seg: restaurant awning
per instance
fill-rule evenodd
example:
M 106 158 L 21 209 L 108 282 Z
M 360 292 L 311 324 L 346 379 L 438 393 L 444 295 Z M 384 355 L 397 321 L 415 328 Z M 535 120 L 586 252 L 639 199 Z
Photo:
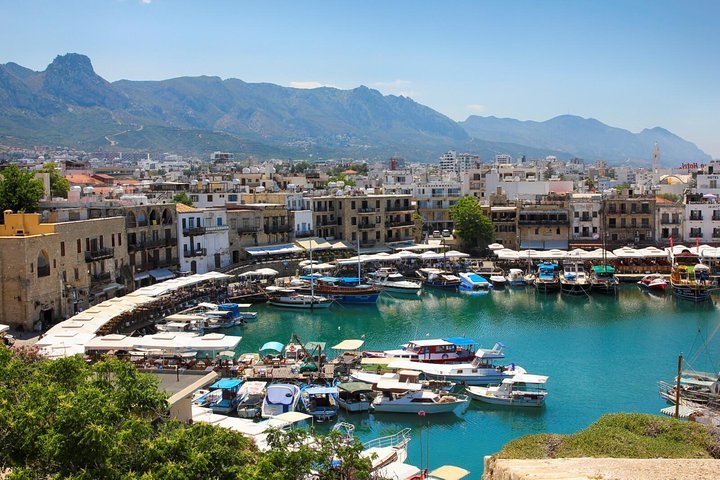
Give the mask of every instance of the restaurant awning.
M 150 277 L 150 274 L 147 272 L 140 272 L 134 276 L 134 280 L 137 281 L 141 281 Z
M 167 269 L 155 269 L 148 272 L 156 281 L 161 281 L 171 279 L 175 277 L 174 273 Z
M 333 248 L 332 244 L 325 239 L 320 237 L 313 237 L 305 239 L 295 241 L 296 245 L 297 245 L 305 250 L 327 250 Z
M 245 251 L 252 256 L 279 255 L 304 252 L 304 249 L 292 244 L 281 244 L 279 245 L 270 245 L 255 247 L 244 247 Z
M 334 346 L 331 348 L 338 350 L 358 350 L 364 344 L 364 340 L 351 339 L 347 339 L 349 340 L 345 340 Z

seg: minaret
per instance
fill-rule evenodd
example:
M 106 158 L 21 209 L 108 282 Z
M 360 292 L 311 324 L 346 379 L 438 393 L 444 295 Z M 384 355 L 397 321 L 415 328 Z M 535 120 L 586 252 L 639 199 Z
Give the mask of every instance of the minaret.
M 660 165 L 660 150 L 658 145 L 656 141 L 653 150 L 653 171 L 654 175 L 659 173 Z

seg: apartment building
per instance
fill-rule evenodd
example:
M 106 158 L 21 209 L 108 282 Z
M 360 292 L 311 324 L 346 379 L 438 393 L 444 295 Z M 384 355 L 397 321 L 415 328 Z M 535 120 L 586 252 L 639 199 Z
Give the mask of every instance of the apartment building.
M 602 213 L 601 213 L 603 202 L 601 193 L 575 193 L 570 196 L 570 200 L 569 204 L 571 217 L 571 241 L 575 246 L 590 245 L 596 245 L 602 242 Z
M 632 189 L 623 189 L 613 196 L 605 197 L 603 206 L 605 227 L 607 234 L 607 241 L 616 245 L 624 245 L 628 244 L 645 245 L 655 244 L 655 207 L 656 203 L 654 195 L 635 195 Z
M 226 209 L 227 221 L 229 225 L 229 249 L 232 263 L 238 263 L 244 256 L 243 248 L 247 247 L 288 243 L 292 241 L 293 233 L 293 225 L 286 204 L 258 203 L 227 205 Z
M 521 205 L 518 215 L 518 242 L 521 249 L 567 249 L 569 245 L 571 223 L 569 209 L 569 202 L 566 196 L 547 196 L 546 199 L 533 203 L 526 203 Z
M 412 216 L 415 209 L 410 195 L 364 195 L 359 194 L 353 195 L 311 197 L 316 235 L 327 239 L 347 240 L 354 245 L 359 241 L 361 248 L 382 247 L 389 243 L 413 240 L 414 225 Z
M 413 199 L 416 201 L 418 213 L 423 217 L 423 229 L 427 232 L 431 232 L 435 230 L 441 231 L 445 229 L 452 231 L 453 227 L 449 209 L 459 201 L 462 196 L 462 186 L 461 182 L 434 181 L 416 183 L 413 189 Z
M 684 207 L 684 225 L 682 225 L 684 240 L 688 242 L 711 243 L 716 243 L 720 242 L 720 204 L 713 194 L 709 194 L 691 193 L 686 196 L 686 201 Z
M 3 285 L 0 291 L 0 316 L 4 323 L 30 330 L 45 327 L 58 320 L 66 318 L 94 304 L 112 297 L 123 291 L 132 280 L 128 264 L 128 254 L 123 217 L 104 218 L 58 223 L 41 223 L 41 214 L 15 214 L 7 210 L 4 214 L 4 223 L 0 225 L 0 277 Z
M 684 241 L 685 207 L 682 201 L 673 201 L 660 197 L 656 197 L 656 201 L 655 230 L 657 234 L 656 243 L 665 246 L 669 246 L 672 240 L 676 245 Z
M 230 265 L 231 259 L 229 244 L 229 227 L 227 219 L 227 214 L 224 208 L 210 208 L 200 209 L 177 203 L 178 220 L 177 225 L 177 237 L 179 241 L 179 262 L 181 271 L 196 273 L 204 273 L 222 268 Z
M 176 204 L 172 203 L 162 204 L 142 204 L 123 207 L 127 232 L 127 244 L 130 266 L 133 267 L 136 287 L 157 281 L 165 280 L 174 276 L 169 270 L 178 268 L 179 263 L 178 256 L 177 215 Z

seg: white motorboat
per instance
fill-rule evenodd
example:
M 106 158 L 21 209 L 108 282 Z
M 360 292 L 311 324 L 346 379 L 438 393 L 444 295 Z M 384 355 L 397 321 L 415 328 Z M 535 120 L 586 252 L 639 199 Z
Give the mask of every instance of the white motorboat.
M 490 275 L 489 279 L 494 289 L 500 289 L 504 288 L 507 283 L 507 279 L 503 272 L 499 271 L 494 273 Z
M 472 272 L 464 272 L 459 274 L 461 281 L 459 288 L 460 292 L 468 292 L 488 290 L 492 285 L 486 278 L 476 273 Z
M 255 418 L 260 415 L 263 401 L 265 397 L 266 391 L 265 393 L 266 382 L 258 381 L 250 381 L 243 384 L 238 393 L 240 400 L 237 407 L 237 413 L 240 418 Z
M 516 287 L 523 286 L 527 285 L 527 279 L 524 273 L 521 269 L 513 268 L 508 270 L 507 281 L 510 286 Z
M 339 406 L 338 397 L 338 388 L 334 387 L 310 385 L 304 385 L 301 389 L 300 399 L 305 412 L 312 416 L 315 421 L 321 422 L 331 420 L 337 416 Z
M 338 392 L 338 402 L 339 406 L 349 412 L 359 412 L 368 411 L 375 394 L 370 385 L 365 382 L 345 382 L 337 384 Z
M 416 362 L 401 360 L 391 362 L 388 367 L 392 369 L 409 369 L 423 372 L 427 378 L 460 383 L 467 385 L 479 385 L 500 384 L 504 379 L 512 377 L 519 373 L 527 373 L 524 369 L 512 363 L 507 366 L 495 365 L 494 361 L 505 358 L 503 351 L 505 346 L 497 342 L 492 349 L 478 349 L 472 362 L 461 364 L 437 364 Z
M 270 418 L 284 413 L 296 411 L 300 396 L 300 390 L 297 385 L 289 384 L 279 384 L 270 384 L 266 390 L 266 394 L 262 404 L 261 413 L 262 418 Z
M 380 352 L 374 351 L 365 351 L 364 355 L 370 357 L 381 357 L 403 359 L 407 359 L 412 361 L 438 363 L 457 363 L 467 361 L 471 361 L 474 357 L 477 343 L 473 340 L 462 337 L 446 337 L 439 339 L 432 339 L 414 340 L 402 345 L 403 349 L 388 350 Z
M 456 395 L 424 389 L 422 384 L 405 382 L 394 380 L 379 381 L 373 388 L 381 393 L 372 401 L 371 408 L 376 412 L 401 413 L 420 413 L 431 414 L 452 412 L 457 406 L 468 403 L 469 399 L 467 395 Z
M 573 295 L 588 295 L 591 287 L 589 277 L 585 271 L 584 266 L 581 262 L 573 261 L 566 261 L 563 266 L 563 273 L 560 277 L 561 292 L 564 294 Z
M 487 403 L 512 406 L 535 407 L 543 406 L 547 395 L 545 387 L 548 377 L 546 376 L 526 374 L 518 374 L 513 377 L 504 379 L 500 385 L 484 387 L 478 386 L 470 386 L 465 388 L 472 398 Z
M 641 280 L 637 282 L 640 286 L 646 289 L 651 291 L 664 292 L 668 284 L 668 282 L 662 274 L 649 274 L 644 276 Z
M 278 288 L 270 290 L 270 287 L 267 289 L 275 294 L 268 300 L 268 304 L 280 307 L 303 309 L 320 309 L 329 308 L 333 302 L 331 299 L 321 296 L 316 295 L 299 293 L 291 289 L 286 289 Z
M 369 275 L 368 283 L 377 287 L 382 290 L 391 293 L 398 294 L 419 295 L 422 287 L 420 282 L 408 280 L 394 268 L 387 267 L 383 267 L 374 272 Z

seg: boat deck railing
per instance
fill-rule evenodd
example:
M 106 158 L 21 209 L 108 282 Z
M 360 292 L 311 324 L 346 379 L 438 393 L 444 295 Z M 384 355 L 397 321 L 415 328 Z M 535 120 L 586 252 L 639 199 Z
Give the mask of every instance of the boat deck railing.
M 400 447 L 409 443 L 411 430 L 410 428 L 406 428 L 392 435 L 381 437 L 371 440 L 363 444 L 364 449 L 394 447 Z

